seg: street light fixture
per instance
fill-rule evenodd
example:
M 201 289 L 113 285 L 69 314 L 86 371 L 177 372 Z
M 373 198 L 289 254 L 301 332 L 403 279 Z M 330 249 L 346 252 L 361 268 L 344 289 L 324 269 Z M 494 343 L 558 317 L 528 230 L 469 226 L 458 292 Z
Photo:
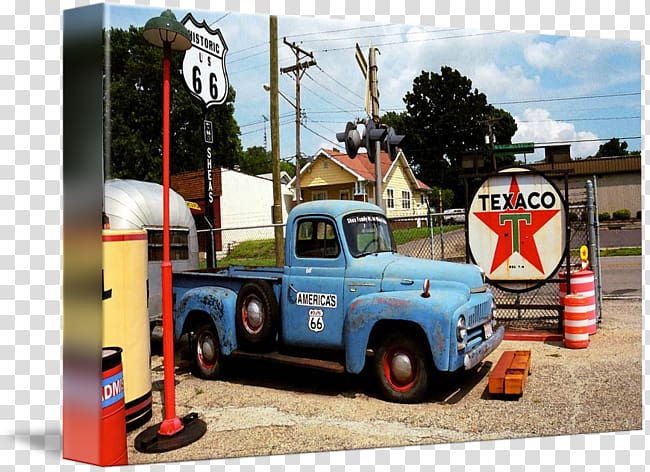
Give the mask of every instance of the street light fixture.
M 191 443 L 200 438 L 206 432 L 206 425 L 193 414 L 188 415 L 182 420 L 176 416 L 175 407 L 173 324 L 172 315 L 172 266 L 170 258 L 170 227 L 169 204 L 170 173 L 169 169 L 170 105 L 170 73 L 171 51 L 184 51 L 189 49 L 192 45 L 189 31 L 176 18 L 172 11 L 167 9 L 158 17 L 151 18 L 145 25 L 143 35 L 150 44 L 163 49 L 163 167 L 163 260 L 161 265 L 162 283 L 163 350 L 164 364 L 164 419 L 159 426 L 156 425 L 142 432 L 135 440 L 136 449 L 146 452 L 160 452 L 179 448 Z
M 296 159 L 295 186 L 295 198 L 296 204 L 299 204 L 302 200 L 300 181 L 300 172 L 301 168 L 300 159 L 301 154 L 300 145 L 300 108 L 288 98 L 283 92 L 278 89 L 277 91 L 280 96 L 294 108 L 296 116 L 295 120 L 296 126 L 296 140 L 295 155 Z M 264 82 L 263 87 L 266 92 L 270 92 L 271 88 L 269 84 L 265 83 Z

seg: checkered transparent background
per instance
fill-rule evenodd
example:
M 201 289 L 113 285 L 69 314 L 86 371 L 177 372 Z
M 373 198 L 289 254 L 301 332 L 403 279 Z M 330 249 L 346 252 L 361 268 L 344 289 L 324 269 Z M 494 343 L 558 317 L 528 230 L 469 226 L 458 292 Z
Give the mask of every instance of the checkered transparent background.
M 92 467 L 61 460 L 61 286 L 62 158 L 61 30 L 62 10 L 101 2 L 77 0 L 50 0 L 44 1 L 4 0 L 0 12 L 0 465 L 3 470 L 86 469 Z M 419 1 L 353 0 L 324 2 L 320 0 L 278 2 L 226 0 L 125 0 L 106 3 L 176 8 L 209 9 L 281 15 L 317 15 L 332 18 L 486 29 L 511 30 L 638 41 L 645 43 L 642 61 L 644 119 L 649 95 L 645 78 L 650 32 L 646 32 L 646 2 L 633 0 L 615 1 L 554 1 L 474 0 L 463 3 L 452 0 Z M 616 466 L 643 471 L 648 443 L 644 432 L 617 433 L 478 442 L 417 447 L 219 460 L 186 465 L 172 464 L 146 466 L 152 470 L 228 470 L 236 466 L 243 471 L 256 469 L 304 471 L 358 469 L 373 465 L 377 470 L 398 471 L 435 464 L 437 470 L 460 470 L 480 465 L 482 470 L 589 470 L 595 466 L 611 471 Z M 650 187 L 644 179 L 644 209 L 647 205 Z M 647 372 L 647 352 L 645 348 L 643 369 Z M 650 129 L 647 121 L 643 120 L 643 133 Z M 649 148 L 643 139 L 644 153 Z M 647 410 L 643 425 L 648 425 Z

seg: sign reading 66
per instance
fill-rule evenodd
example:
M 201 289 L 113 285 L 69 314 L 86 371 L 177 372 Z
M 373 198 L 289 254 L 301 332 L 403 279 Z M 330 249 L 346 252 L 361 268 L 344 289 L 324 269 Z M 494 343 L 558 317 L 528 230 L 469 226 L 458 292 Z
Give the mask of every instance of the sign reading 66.
M 319 309 L 309 309 L 309 315 L 308 326 L 310 331 L 315 332 L 321 332 L 324 328 L 323 311 Z
M 189 92 L 203 103 L 204 108 L 224 103 L 227 97 L 229 86 L 229 82 L 225 65 L 225 56 L 228 49 L 220 30 L 212 30 L 205 21 L 200 23 L 189 13 L 183 18 L 182 23 L 189 30 L 192 47 L 185 52 L 182 69 L 185 84 Z

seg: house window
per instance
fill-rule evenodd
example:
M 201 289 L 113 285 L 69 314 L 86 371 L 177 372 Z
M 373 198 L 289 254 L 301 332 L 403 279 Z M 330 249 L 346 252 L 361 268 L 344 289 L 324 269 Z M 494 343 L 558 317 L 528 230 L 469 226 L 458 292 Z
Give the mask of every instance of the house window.
M 404 189 L 401 193 L 402 201 L 402 209 L 407 209 L 405 210 L 411 209 L 411 195 L 410 191 L 404 191 Z
M 170 260 L 185 260 L 189 259 L 188 235 L 189 230 L 170 230 Z M 163 233 L 162 229 L 155 229 L 147 228 L 148 246 L 148 261 L 163 261 Z
M 312 192 L 312 200 L 326 200 L 328 196 L 326 191 L 316 191 Z
M 350 200 L 350 191 L 346 189 L 347 190 L 341 190 L 340 193 L 340 200 Z
M 386 191 L 387 194 L 386 205 L 388 209 L 391 209 L 395 208 L 394 194 L 394 190 L 389 188 Z
M 366 183 L 357 181 L 355 184 L 354 195 L 367 195 Z

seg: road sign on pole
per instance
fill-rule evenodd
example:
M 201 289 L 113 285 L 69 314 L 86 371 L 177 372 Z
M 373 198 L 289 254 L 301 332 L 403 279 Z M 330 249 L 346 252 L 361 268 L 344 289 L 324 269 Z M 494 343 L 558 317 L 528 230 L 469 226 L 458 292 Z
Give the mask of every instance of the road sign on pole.
M 225 64 L 225 58 L 228 48 L 219 29 L 214 30 L 209 27 L 205 21 L 199 23 L 189 12 L 181 22 L 189 32 L 193 47 L 185 53 L 182 70 L 185 83 L 190 94 L 200 100 L 205 108 L 224 103 L 228 94 L 229 82 Z

